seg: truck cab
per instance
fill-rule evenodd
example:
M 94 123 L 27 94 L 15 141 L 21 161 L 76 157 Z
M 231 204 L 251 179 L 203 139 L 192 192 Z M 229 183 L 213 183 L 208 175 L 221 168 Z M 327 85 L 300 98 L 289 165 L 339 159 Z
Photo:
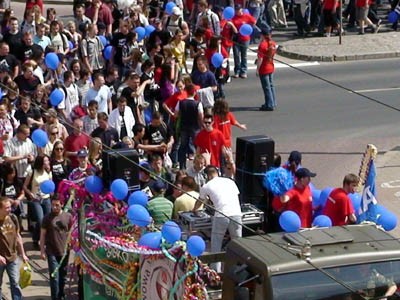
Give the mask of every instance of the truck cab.
M 294 233 L 277 233 L 266 235 L 259 235 L 236 239 L 228 243 L 225 259 L 222 299 L 259 300 L 263 299 L 286 300 L 310 300 L 325 299 L 334 300 L 383 299 L 400 299 L 400 256 L 400 244 L 399 240 L 379 228 L 375 225 L 357 225 L 338 227 L 310 229 Z

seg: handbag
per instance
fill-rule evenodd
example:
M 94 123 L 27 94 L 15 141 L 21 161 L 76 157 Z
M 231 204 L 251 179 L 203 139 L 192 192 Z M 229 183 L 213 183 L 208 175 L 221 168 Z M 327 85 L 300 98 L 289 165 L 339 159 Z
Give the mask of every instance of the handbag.
M 20 270 L 20 275 L 19 284 L 21 288 L 22 289 L 23 289 L 31 285 L 32 283 L 32 271 L 31 267 L 28 262 L 25 262 L 21 265 Z

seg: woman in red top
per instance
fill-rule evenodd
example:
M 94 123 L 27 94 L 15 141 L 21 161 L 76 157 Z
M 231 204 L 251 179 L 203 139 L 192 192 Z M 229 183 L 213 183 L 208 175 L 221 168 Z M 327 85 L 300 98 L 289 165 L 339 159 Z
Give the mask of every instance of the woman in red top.
M 324 0 L 323 3 L 323 14 L 325 25 L 325 36 L 330 37 L 331 33 L 333 29 L 341 30 L 339 25 L 338 22 L 340 10 L 340 1 L 338 0 Z
M 215 128 L 221 131 L 224 137 L 226 147 L 231 147 L 231 125 L 235 126 L 245 131 L 247 129 L 246 125 L 238 122 L 233 114 L 229 110 L 229 106 L 227 101 L 223 100 L 215 101 L 214 108 L 214 128 Z
M 276 100 L 275 89 L 273 81 L 274 65 L 273 58 L 277 50 L 277 46 L 275 42 L 271 39 L 271 28 L 262 28 L 262 38 L 258 48 L 257 70 L 256 74 L 260 79 L 264 94 L 265 102 L 260 108 L 261 111 L 273 111 L 276 106 Z

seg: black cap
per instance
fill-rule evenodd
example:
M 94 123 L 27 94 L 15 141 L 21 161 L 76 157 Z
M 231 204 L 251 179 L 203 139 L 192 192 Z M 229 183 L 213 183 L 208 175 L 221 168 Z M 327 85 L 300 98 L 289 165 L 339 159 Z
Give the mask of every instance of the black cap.
M 235 10 L 237 10 L 242 9 L 242 5 L 240 4 L 235 4 L 235 7 L 234 5 Z
M 159 180 L 154 181 L 150 186 L 151 189 L 156 192 L 161 192 L 162 190 L 166 190 L 166 186 L 164 182 L 162 180 L 158 179 Z
M 263 26 L 261 29 L 261 33 L 264 35 L 270 35 L 272 32 L 272 30 L 270 26 Z
M 298 169 L 295 173 L 295 177 L 299 179 L 306 177 L 314 177 L 318 174 L 314 173 L 312 173 L 309 169 L 305 168 L 302 168 Z
M 302 159 L 302 156 L 300 152 L 295 150 L 296 151 L 292 151 L 289 156 L 288 161 L 289 162 L 295 162 L 296 164 L 300 164 Z

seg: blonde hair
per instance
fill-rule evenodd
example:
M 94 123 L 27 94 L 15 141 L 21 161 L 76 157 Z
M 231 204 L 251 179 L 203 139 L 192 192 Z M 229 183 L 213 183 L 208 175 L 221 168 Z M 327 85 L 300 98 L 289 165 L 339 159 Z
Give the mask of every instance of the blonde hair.
M 102 140 L 100 138 L 96 137 L 92 138 L 89 145 L 89 149 L 88 158 L 90 162 L 93 159 L 97 159 L 97 155 L 99 154 L 102 144 Z

